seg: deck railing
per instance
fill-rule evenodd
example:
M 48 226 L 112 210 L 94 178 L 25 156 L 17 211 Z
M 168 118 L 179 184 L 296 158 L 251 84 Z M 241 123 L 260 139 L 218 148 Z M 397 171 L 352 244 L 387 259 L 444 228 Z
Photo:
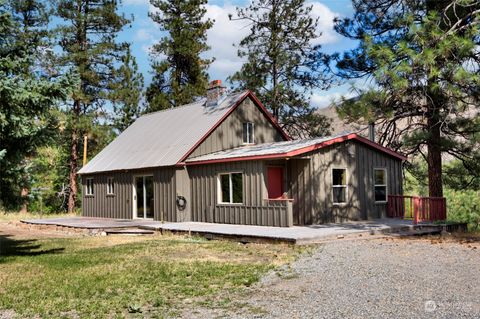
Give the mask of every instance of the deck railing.
M 207 221 L 211 222 L 231 224 L 239 224 L 265 226 L 288 227 L 293 226 L 293 216 L 292 201 L 284 200 L 273 201 L 267 200 L 264 205 L 254 206 L 227 204 L 221 204 L 209 207 L 210 212 Z
M 429 221 L 431 222 L 445 220 L 446 218 L 446 198 L 442 197 L 422 197 L 416 196 L 394 195 L 389 195 L 388 197 L 387 216 L 393 218 L 411 219 L 416 224 L 422 221 Z

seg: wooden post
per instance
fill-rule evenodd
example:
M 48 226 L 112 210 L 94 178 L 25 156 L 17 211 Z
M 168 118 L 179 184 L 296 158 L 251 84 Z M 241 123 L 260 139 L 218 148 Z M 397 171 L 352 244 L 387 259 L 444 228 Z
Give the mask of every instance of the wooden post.
M 84 140 L 83 157 L 83 166 L 85 166 L 87 162 L 87 146 L 88 138 L 86 134 L 84 136 Z
M 419 220 L 419 215 L 418 217 L 420 202 L 420 198 L 416 197 L 413 198 L 414 202 L 414 209 L 413 207 L 414 213 L 414 217 L 413 221 L 415 225 L 418 224 Z
M 292 227 L 293 225 L 293 203 L 291 201 L 287 201 L 286 203 L 287 209 L 287 221 L 286 226 L 288 227 Z

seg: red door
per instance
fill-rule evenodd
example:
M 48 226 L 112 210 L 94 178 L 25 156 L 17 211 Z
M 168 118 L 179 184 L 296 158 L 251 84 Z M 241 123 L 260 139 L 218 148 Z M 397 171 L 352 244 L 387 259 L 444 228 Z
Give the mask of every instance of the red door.
M 277 199 L 282 197 L 284 191 L 283 190 L 283 168 L 281 167 L 268 167 L 267 170 L 267 178 L 268 186 L 267 184 L 268 194 L 268 198 L 271 199 Z

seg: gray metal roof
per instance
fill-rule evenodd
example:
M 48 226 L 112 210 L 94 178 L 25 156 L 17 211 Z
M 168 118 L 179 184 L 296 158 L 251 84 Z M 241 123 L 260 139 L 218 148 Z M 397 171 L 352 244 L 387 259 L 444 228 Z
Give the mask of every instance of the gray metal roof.
M 355 133 L 345 132 L 340 134 L 324 137 L 314 138 L 310 139 L 294 140 L 279 142 L 267 143 L 250 146 L 245 146 L 204 155 L 185 160 L 187 164 L 196 164 L 212 162 L 224 162 L 250 159 L 283 158 L 287 158 L 300 155 L 314 150 L 320 148 L 337 143 L 344 142 L 348 140 L 354 140 L 367 145 L 381 152 L 388 154 L 401 160 L 407 160 L 407 158 L 401 154 L 369 140 Z
M 148 114 L 140 117 L 80 170 L 78 174 L 111 171 L 175 165 L 204 135 L 246 95 L 248 91 L 228 95 L 219 106 L 205 107 L 205 98 L 194 103 L 171 109 Z
M 209 161 L 235 158 L 264 156 L 281 154 L 285 154 L 322 143 L 331 140 L 351 135 L 351 133 L 343 133 L 338 135 L 309 139 L 295 140 L 279 142 L 267 143 L 250 146 L 245 146 L 213 153 L 204 155 L 197 157 L 188 159 L 186 162 L 191 163 L 203 161 Z

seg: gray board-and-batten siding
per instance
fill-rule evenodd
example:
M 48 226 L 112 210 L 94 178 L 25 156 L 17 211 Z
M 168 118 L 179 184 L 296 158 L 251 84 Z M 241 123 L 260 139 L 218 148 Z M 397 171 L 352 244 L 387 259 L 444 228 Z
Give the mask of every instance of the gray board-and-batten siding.
M 332 222 L 342 222 L 352 220 L 362 220 L 386 217 L 386 203 L 375 202 L 374 193 L 374 168 L 384 168 L 387 172 L 387 194 L 403 194 L 402 183 L 402 161 L 356 141 L 347 141 L 349 142 L 335 144 L 303 155 L 301 159 L 288 161 L 288 171 L 289 195 L 294 199 L 293 208 L 294 224 L 301 225 L 318 224 Z M 332 172 L 333 168 L 347 168 L 347 202 L 343 204 L 334 204 L 332 192 Z
M 133 194 L 134 180 L 135 176 L 153 176 L 154 208 L 154 220 L 177 221 L 175 168 L 171 167 L 148 169 L 128 171 L 108 172 L 89 175 L 82 175 L 82 184 L 86 185 L 86 178 L 93 178 L 94 186 L 92 195 L 85 195 L 85 186 L 83 186 L 82 216 L 127 219 L 133 219 Z M 114 194 L 111 195 L 107 194 L 107 179 L 112 177 L 114 185 Z
M 154 215 L 156 220 L 173 221 L 188 220 L 206 222 L 235 223 L 256 225 L 289 226 L 289 211 L 293 216 L 293 224 L 303 225 L 377 218 L 385 216 L 386 203 L 375 203 L 374 194 L 373 169 L 384 167 L 387 171 L 387 193 L 392 194 L 402 194 L 402 172 L 400 160 L 356 141 L 348 141 L 323 148 L 289 160 L 264 161 L 258 160 L 188 166 L 180 168 L 169 167 L 138 171 L 95 174 L 94 197 L 84 196 L 84 216 L 123 218 L 132 218 L 133 175 L 154 175 L 154 197 L 155 195 Z M 218 204 L 217 174 L 226 172 L 244 172 L 244 204 Z M 269 165 L 284 166 L 286 180 L 285 188 L 294 202 L 271 202 L 267 200 L 267 191 L 266 170 Z M 331 172 L 332 168 L 347 168 L 348 200 L 346 204 L 334 205 L 332 201 Z M 114 177 L 116 195 L 106 195 L 106 183 L 108 177 Z M 181 212 L 176 206 L 175 199 L 178 194 L 187 198 L 187 208 Z
M 239 147 L 243 145 L 243 123 L 249 122 L 254 123 L 254 132 L 255 144 L 261 144 L 273 142 L 280 142 L 285 140 L 279 130 L 274 128 L 264 113 L 262 113 L 250 98 L 246 98 L 211 134 L 190 154 L 189 159 L 223 150 Z

